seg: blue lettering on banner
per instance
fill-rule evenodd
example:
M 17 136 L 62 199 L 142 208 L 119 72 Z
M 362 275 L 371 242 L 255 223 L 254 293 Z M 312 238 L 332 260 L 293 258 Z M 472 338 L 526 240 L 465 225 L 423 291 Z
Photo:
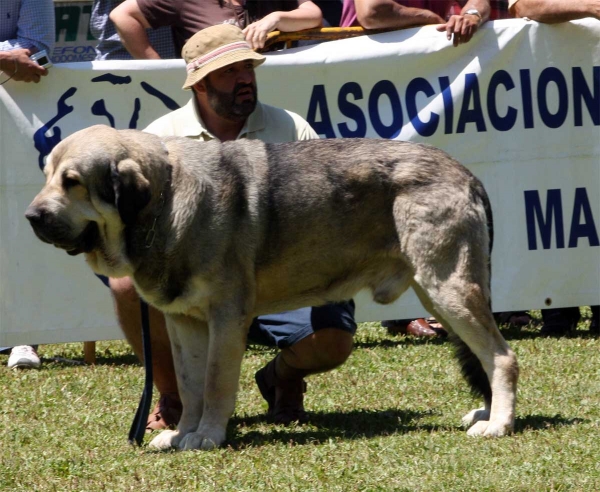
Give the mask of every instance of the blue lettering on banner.
M 465 88 L 461 110 L 457 127 L 456 133 L 464 133 L 467 123 L 475 123 L 478 132 L 486 132 L 486 127 L 481 104 L 480 91 L 478 79 L 476 74 L 468 73 L 465 76 Z M 472 107 L 471 106 L 471 102 L 473 102 Z
M 359 106 L 348 101 L 348 96 L 352 96 L 355 101 L 363 99 L 362 89 L 358 83 L 354 82 L 348 82 L 341 87 L 338 97 L 338 106 L 342 114 L 355 122 L 356 129 L 352 131 L 346 122 L 338 124 L 338 129 L 342 137 L 353 138 L 358 138 L 365 137 L 367 128 L 366 119 Z
M 309 107 L 307 113 L 307 120 L 318 135 L 323 135 L 327 138 L 334 138 L 336 137 L 330 117 L 324 85 L 315 85 L 309 102 Z M 317 121 L 317 114 L 319 114 L 321 119 Z
M 586 82 L 582 69 L 579 67 L 572 68 L 574 109 L 574 126 L 583 126 L 583 119 L 582 100 L 585 100 L 585 104 L 588 110 L 594 125 L 600 126 L 600 67 L 593 67 L 593 94 Z
M 561 71 L 555 67 L 548 67 L 541 72 L 537 88 L 537 94 L 538 106 L 541 118 L 545 125 L 550 128 L 559 128 L 566 120 L 568 108 L 568 91 L 566 81 Z M 548 103 L 548 84 L 555 83 L 558 90 L 558 108 L 554 114 L 549 110 Z
M 552 129 L 559 128 L 566 124 L 572 100 L 573 126 L 589 125 L 600 126 L 600 66 L 588 67 L 572 67 L 568 74 L 555 67 L 548 67 L 542 70 L 536 78 L 530 69 L 521 69 L 516 76 L 505 70 L 498 70 L 492 74 L 487 86 L 481 84 L 480 75 L 466 72 L 454 81 L 447 76 L 438 77 L 437 86 L 422 77 L 416 77 L 407 83 L 403 101 L 401 97 L 403 91 L 390 80 L 379 80 L 368 91 L 356 81 L 345 82 L 339 89 L 336 100 L 339 112 L 345 120 L 332 121 L 325 85 L 315 84 L 308 104 L 307 119 L 317 133 L 328 138 L 343 137 L 365 137 L 369 131 L 369 126 L 381 138 L 397 138 L 405 125 L 411 125 L 420 136 L 429 137 L 441 130 L 440 119 L 444 119 L 443 134 L 461 134 L 472 128 L 479 133 L 488 131 L 488 122 L 494 130 L 504 132 L 511 130 L 520 124 L 524 129 L 531 129 L 540 124 Z M 443 103 L 443 114 L 432 111 L 427 115 L 419 106 L 418 101 L 426 100 L 424 106 L 440 96 Z M 520 107 L 500 103 L 511 90 L 520 93 Z M 457 122 L 454 128 L 454 102 L 453 93 L 462 90 L 463 95 Z M 403 114 L 402 103 L 406 105 L 407 120 Z M 385 118 L 381 112 L 381 108 L 385 108 Z
M 416 100 L 417 94 L 421 92 L 425 94 L 426 97 L 430 98 L 435 95 L 435 90 L 427 80 L 423 78 L 415 78 L 408 84 L 406 94 L 406 103 L 408 116 L 416 131 L 423 136 L 430 136 L 434 134 L 439 123 L 439 114 L 432 112 L 428 121 L 424 122 L 419 118 Z
M 537 250 L 537 232 L 539 232 L 543 249 L 550 249 L 552 245 L 553 229 L 555 233 L 555 244 L 558 249 L 565 248 L 562 194 L 560 189 L 551 189 L 547 191 L 546 198 L 545 215 L 542 207 L 539 190 L 524 190 L 525 211 L 528 245 L 528 250 Z M 573 211 L 570 228 L 568 248 L 577 248 L 579 238 L 588 238 L 589 246 L 594 247 L 600 246 L 600 242 L 586 188 L 576 188 L 575 193 Z
M 579 238 L 588 238 L 589 246 L 599 246 L 600 242 L 587 193 L 586 188 L 577 188 L 575 194 L 574 205 L 568 247 L 573 248 L 577 247 Z M 580 218 L 583 213 L 583 222 L 580 222 Z
M 509 73 L 503 70 L 500 70 L 494 73 L 490 81 L 489 88 L 487 94 L 487 104 L 489 117 L 493 127 L 499 131 L 507 131 L 513 128 L 517 119 L 517 109 L 508 105 L 505 116 L 499 116 L 497 105 L 496 92 L 499 86 L 503 85 L 507 91 L 514 89 L 515 85 Z
M 523 120 L 524 128 L 529 129 L 534 128 L 533 109 L 533 105 L 530 70 L 525 69 L 519 71 L 521 86 L 521 90 L 523 110 Z
M 451 134 L 452 132 L 454 117 L 454 108 L 452 95 L 450 85 L 450 80 L 448 76 L 443 76 L 438 79 L 439 80 L 440 88 L 442 95 L 444 105 L 445 121 L 444 134 Z
M 382 80 L 375 84 L 369 96 L 368 102 L 369 114 L 373 127 L 379 136 L 383 138 L 394 138 L 399 135 L 403 125 L 403 118 L 400 100 L 398 93 L 393 83 L 388 80 Z M 389 100 L 389 104 L 384 105 L 390 108 L 392 115 L 392 121 L 389 126 L 385 125 L 380 118 L 379 109 L 379 100 L 384 94 Z

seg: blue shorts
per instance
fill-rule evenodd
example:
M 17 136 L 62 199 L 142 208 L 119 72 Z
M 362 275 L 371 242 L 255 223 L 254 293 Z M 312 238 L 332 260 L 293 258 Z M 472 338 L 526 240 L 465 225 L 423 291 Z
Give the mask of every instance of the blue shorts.
M 303 308 L 271 315 L 265 315 L 255 318 L 249 330 L 247 342 L 270 346 L 276 346 L 281 349 L 293 345 L 302 339 L 323 328 L 335 328 L 345 331 L 354 335 L 357 327 L 354 317 L 355 306 L 353 301 L 329 304 L 323 306 Z

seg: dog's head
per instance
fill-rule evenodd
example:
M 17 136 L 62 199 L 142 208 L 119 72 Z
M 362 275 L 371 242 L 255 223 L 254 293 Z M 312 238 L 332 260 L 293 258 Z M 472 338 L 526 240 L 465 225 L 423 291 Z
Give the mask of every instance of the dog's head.
M 126 226 L 134 224 L 138 215 L 152 200 L 160 183 L 161 175 L 166 173 L 168 162 L 167 151 L 157 136 L 131 130 L 118 131 L 106 126 L 98 125 L 77 132 L 60 143 L 49 156 L 44 171 L 47 182 L 29 206 L 25 214 L 38 238 L 65 250 L 71 255 L 85 253 L 90 266 L 98 273 L 121 276 L 126 263 L 122 233 Z

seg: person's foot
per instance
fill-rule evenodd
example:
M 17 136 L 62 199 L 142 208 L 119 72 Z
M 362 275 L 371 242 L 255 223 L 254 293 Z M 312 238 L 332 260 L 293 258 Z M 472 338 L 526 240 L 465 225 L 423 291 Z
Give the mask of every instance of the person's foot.
M 600 335 L 600 306 L 592 306 L 591 308 L 592 314 L 592 318 L 589 327 L 589 331 L 597 335 Z
M 261 394 L 268 404 L 268 408 L 267 415 L 269 419 L 278 424 L 288 425 L 292 422 L 306 423 L 309 420 L 308 415 L 304 409 L 303 402 L 303 395 L 306 391 L 306 382 L 302 379 L 280 380 L 276 374 L 276 362 L 277 358 L 275 358 L 260 370 L 255 373 L 255 380 Z
M 39 368 L 41 362 L 38 355 L 33 347 L 25 345 L 13 347 L 10 354 L 7 365 L 8 368 Z
M 554 337 L 563 336 L 575 329 L 580 318 L 579 307 L 574 308 L 569 308 L 543 309 L 542 312 L 543 325 L 540 331 L 541 336 Z
M 388 333 L 393 335 L 400 334 L 405 334 L 417 337 L 431 337 L 446 336 L 447 332 L 441 327 L 433 327 L 423 318 L 412 320 L 388 320 L 381 323 L 383 327 L 387 328 Z
M 508 323 L 513 325 L 522 327 L 523 326 L 527 326 L 532 320 L 531 316 L 527 312 L 523 311 L 512 312 L 508 319 Z
M 182 404 L 177 395 L 171 394 L 164 394 L 166 395 L 161 395 L 153 410 L 149 415 L 146 428 L 147 433 L 157 430 L 170 429 L 174 429 L 177 425 L 181 417 L 182 409 Z
M 510 311 L 506 312 L 495 313 L 497 322 L 499 324 L 508 324 L 520 327 L 526 326 L 533 321 L 531 317 L 526 311 Z

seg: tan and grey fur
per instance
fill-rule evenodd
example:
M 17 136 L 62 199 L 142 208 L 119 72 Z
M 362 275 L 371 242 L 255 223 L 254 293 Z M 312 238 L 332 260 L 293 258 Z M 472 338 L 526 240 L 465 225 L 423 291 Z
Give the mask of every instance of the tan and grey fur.
M 513 431 L 518 366 L 515 356 L 497 329 L 490 307 L 490 259 L 492 220 L 488 198 L 481 183 L 463 166 L 438 149 L 423 144 L 378 140 L 346 139 L 267 144 L 252 140 L 201 143 L 182 138 L 162 138 L 136 131 L 97 126 L 77 132 L 60 143 L 49 156 L 45 170 L 47 183 L 25 213 L 39 238 L 75 254 L 84 253 L 94 272 L 109 276 L 131 276 L 142 297 L 166 314 L 184 413 L 176 431 L 163 431 L 150 444 L 156 448 L 208 449 L 223 443 L 228 420 L 233 412 L 248 326 L 255 315 L 350 299 L 361 289 L 369 288 L 376 303 L 390 303 L 412 286 L 426 309 L 450 331 L 464 374 L 474 391 L 484 396 L 485 406 L 466 415 L 470 435 L 501 436 Z

